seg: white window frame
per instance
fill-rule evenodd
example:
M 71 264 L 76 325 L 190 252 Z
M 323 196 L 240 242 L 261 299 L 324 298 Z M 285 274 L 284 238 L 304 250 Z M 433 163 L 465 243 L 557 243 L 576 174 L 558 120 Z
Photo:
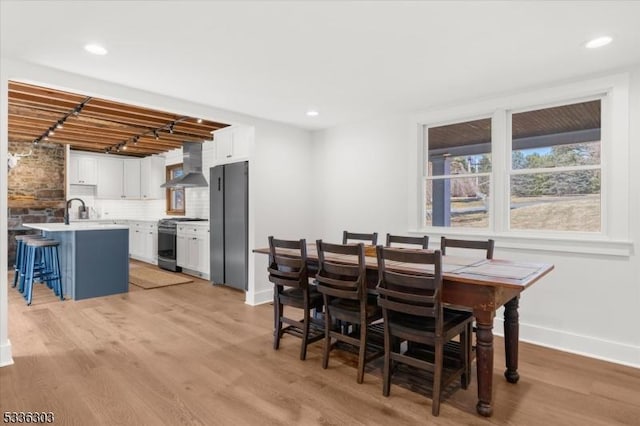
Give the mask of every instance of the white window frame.
M 420 131 L 422 132 L 422 147 L 420 155 L 422 159 L 421 174 L 422 172 L 421 187 L 421 224 L 424 224 L 426 213 L 426 186 L 428 181 L 433 181 L 440 180 L 461 178 L 489 176 L 490 184 L 490 194 L 493 194 L 494 179 L 493 170 L 494 166 L 493 161 L 493 145 L 492 143 L 491 157 L 492 165 L 491 172 L 456 174 L 450 175 L 428 175 L 428 167 L 429 157 L 425 147 L 428 146 L 428 129 L 433 128 L 479 120 L 488 119 L 492 121 L 492 133 L 493 131 L 493 114 L 487 113 L 456 120 L 434 123 L 423 125 Z M 427 229 L 451 229 L 474 230 L 488 231 L 493 229 L 493 225 L 492 221 L 493 213 L 492 209 L 494 201 L 490 200 L 490 205 L 488 213 L 488 228 L 478 228 L 430 227 Z
M 508 196 L 510 204 L 511 186 L 511 178 L 516 175 L 568 172 L 575 171 L 592 170 L 596 170 L 600 171 L 602 183 L 603 177 L 603 157 L 604 153 L 603 146 L 606 142 L 610 143 L 612 141 L 605 141 L 603 135 L 608 133 L 602 116 L 611 113 L 608 111 L 609 105 L 606 92 L 592 96 L 576 99 L 572 99 L 562 102 L 556 102 L 544 105 L 540 105 L 533 107 L 510 110 L 506 111 L 507 115 L 507 127 L 509 147 L 509 160 L 507 166 L 507 183 L 509 190 Z M 512 156 L 513 152 L 512 117 L 515 114 L 546 109 L 550 108 L 571 105 L 598 100 L 601 106 L 601 116 L 600 163 L 596 165 L 566 166 L 531 169 L 513 169 Z M 519 232 L 525 234 L 531 233 L 536 235 L 545 234 L 549 234 L 559 232 L 571 236 L 584 234 L 599 237 L 606 237 L 606 229 L 607 225 L 604 220 L 605 213 L 607 206 L 603 192 L 601 182 L 600 197 L 600 231 L 580 233 L 575 231 L 551 230 L 537 230 L 533 229 L 523 230 L 513 230 L 513 232 Z M 508 211 L 507 229 L 511 231 L 511 207 Z
M 409 201 L 409 232 L 428 234 L 434 236 L 444 235 L 474 238 L 494 238 L 498 247 L 629 256 L 633 246 L 629 236 L 629 116 L 629 74 L 624 73 L 581 81 L 560 86 L 554 86 L 417 114 L 413 117 L 412 126 L 411 152 L 416 152 L 418 164 L 413 160 L 409 178 L 409 194 L 418 194 Z M 601 232 L 578 233 L 573 232 L 509 230 L 509 222 L 511 159 L 511 132 L 510 113 L 546 108 L 555 105 L 564 105 L 598 97 L 602 100 L 601 135 Z M 441 125 L 468 121 L 491 116 L 492 120 L 492 167 L 489 229 L 438 227 L 424 227 L 425 203 L 424 178 L 426 174 L 425 127 L 435 127 Z

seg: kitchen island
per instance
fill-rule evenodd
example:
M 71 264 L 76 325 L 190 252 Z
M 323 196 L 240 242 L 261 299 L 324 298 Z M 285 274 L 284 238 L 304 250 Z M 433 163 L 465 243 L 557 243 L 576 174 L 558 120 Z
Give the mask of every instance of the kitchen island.
M 22 225 L 42 231 L 45 236 L 60 242 L 59 250 L 63 293 L 65 297 L 77 300 L 128 292 L 129 270 L 129 233 L 127 225 L 104 224 L 98 223 L 72 223 L 68 225 L 61 223 L 32 223 Z

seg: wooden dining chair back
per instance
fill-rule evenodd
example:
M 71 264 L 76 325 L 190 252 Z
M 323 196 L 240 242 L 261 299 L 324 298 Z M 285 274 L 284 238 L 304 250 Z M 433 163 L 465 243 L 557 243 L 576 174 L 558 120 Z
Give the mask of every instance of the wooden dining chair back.
M 378 234 L 377 232 L 369 233 L 355 233 L 349 232 L 345 230 L 343 232 L 343 236 L 342 245 L 347 244 L 351 241 L 357 241 L 361 242 L 366 245 L 377 245 L 377 240 Z
M 486 259 L 493 259 L 494 245 L 495 244 L 493 239 L 483 240 L 474 240 L 452 239 L 441 236 L 441 247 L 442 255 L 446 255 L 446 250 L 448 247 L 452 248 L 456 248 L 477 250 L 481 250 L 485 251 Z
M 274 350 L 278 349 L 283 333 L 301 337 L 300 360 L 306 359 L 307 346 L 311 343 L 321 340 L 324 336 L 322 324 L 312 318 L 311 310 L 321 311 L 322 307 L 322 297 L 314 287 L 310 285 L 307 270 L 307 259 L 306 240 L 282 240 L 269 236 L 269 279 L 274 285 Z M 303 318 L 299 320 L 284 316 L 284 306 L 291 306 L 302 310 Z
M 378 270 L 378 304 L 382 307 L 384 322 L 384 343 L 385 353 L 383 369 L 383 396 L 389 396 L 393 362 L 403 363 L 415 368 L 426 370 L 433 373 L 432 414 L 438 417 L 442 390 L 455 379 L 460 378 L 462 387 L 468 387 L 470 372 L 470 344 L 469 325 L 473 318 L 468 312 L 454 313 L 444 311 L 442 301 L 442 257 L 440 251 L 431 252 L 391 248 L 377 246 Z M 413 343 L 406 352 L 401 352 L 401 346 L 396 343 L 397 339 Z M 402 262 L 405 267 L 405 272 L 393 271 L 393 263 Z M 453 361 L 445 368 L 445 344 L 448 348 L 447 359 L 453 357 Z M 415 273 L 407 273 L 406 269 L 415 270 Z M 459 335 L 459 342 L 451 341 Z
M 358 365 L 357 380 L 359 384 L 363 382 L 365 364 L 372 359 L 382 355 L 381 350 L 367 355 L 368 328 L 371 323 L 381 318 L 381 311 L 373 299 L 369 298 L 367 293 L 366 268 L 364 247 L 363 243 L 344 245 L 326 243 L 318 239 L 317 246 L 319 268 L 316 277 L 318 291 L 322 294 L 325 307 L 325 336 L 323 358 L 323 369 L 328 368 L 329 355 L 334 346 L 331 339 L 348 344 L 358 349 Z M 334 320 L 340 321 L 341 326 L 337 327 L 333 325 Z M 345 257 L 352 257 L 351 262 L 346 261 Z
M 426 235 L 420 237 L 404 236 L 392 235 L 387 232 L 386 239 L 386 243 L 385 247 L 391 247 L 395 244 L 399 244 L 405 247 L 408 245 L 412 245 L 417 246 L 416 248 L 428 249 L 429 237 Z

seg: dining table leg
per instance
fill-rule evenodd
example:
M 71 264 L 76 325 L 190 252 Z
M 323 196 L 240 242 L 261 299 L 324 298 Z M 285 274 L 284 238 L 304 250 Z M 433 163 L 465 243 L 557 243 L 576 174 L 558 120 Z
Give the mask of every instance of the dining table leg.
M 519 302 L 519 297 L 518 295 L 505 304 L 504 319 L 504 336 L 506 367 L 504 374 L 507 381 L 511 383 L 517 383 L 519 379 L 518 368 L 519 322 L 519 316 L 518 312 Z
M 493 369 L 494 350 L 493 343 L 493 320 L 495 315 L 495 311 L 483 311 L 481 312 L 474 312 L 477 327 L 476 338 L 477 382 L 478 380 L 478 401 L 476 407 L 478 413 L 483 416 L 488 417 L 492 415 L 492 391 Z

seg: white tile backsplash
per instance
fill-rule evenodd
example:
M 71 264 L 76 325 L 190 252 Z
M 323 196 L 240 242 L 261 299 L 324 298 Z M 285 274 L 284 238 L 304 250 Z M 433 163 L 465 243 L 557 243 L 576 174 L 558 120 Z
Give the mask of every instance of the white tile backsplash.
M 76 197 L 81 198 L 90 209 L 90 219 L 151 219 L 155 220 L 166 216 L 165 211 L 166 205 L 166 201 L 162 199 L 158 200 L 115 200 L 95 199 L 95 186 L 74 185 L 70 185 L 70 194 L 68 198 Z M 75 203 L 70 212 L 72 218 L 76 218 L 78 213 L 77 207 Z

